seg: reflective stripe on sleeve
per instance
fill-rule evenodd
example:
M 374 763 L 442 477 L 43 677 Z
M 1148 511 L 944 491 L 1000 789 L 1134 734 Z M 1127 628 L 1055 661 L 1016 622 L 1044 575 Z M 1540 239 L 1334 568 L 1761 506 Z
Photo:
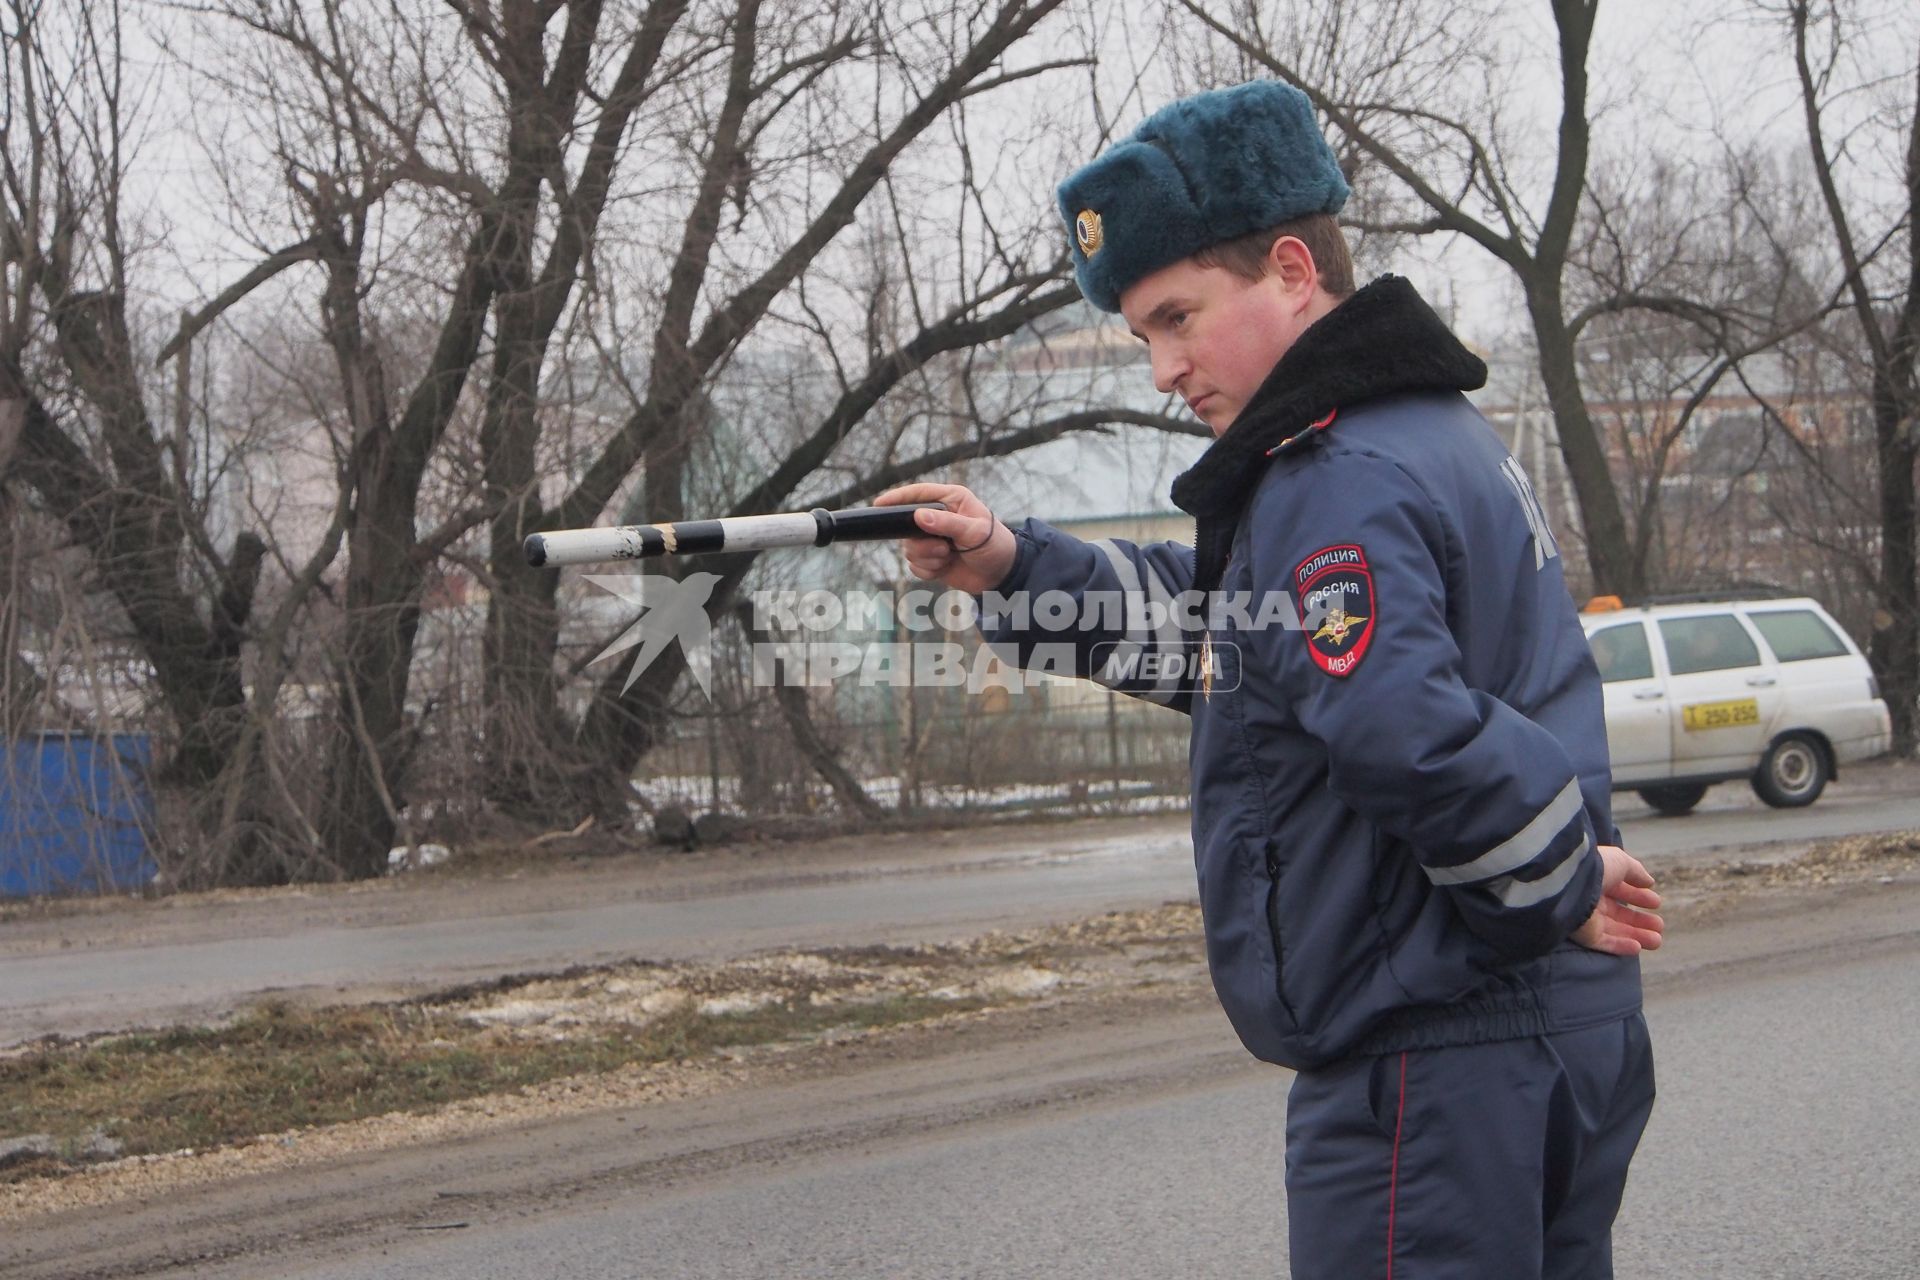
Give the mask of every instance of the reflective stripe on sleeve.
M 1143 622 L 1139 627 L 1129 626 L 1121 644 L 1132 646 L 1130 652 L 1179 651 L 1181 637 L 1172 610 L 1173 596 L 1150 563 L 1144 565 L 1147 582 L 1144 586 L 1139 568 L 1111 539 L 1098 539 L 1089 543 L 1106 554 L 1122 586 L 1123 612 L 1127 596 L 1139 599 L 1143 606 L 1150 599 L 1165 606 L 1160 626 L 1150 633 Z M 1136 695 L 1157 703 L 1167 704 L 1179 693 L 1182 676 L 1175 670 L 1160 677 L 1150 689 L 1139 690 Z
M 1584 836 L 1578 846 L 1549 874 L 1537 880 L 1523 881 L 1510 877 L 1503 877 L 1486 885 L 1508 908 L 1520 909 L 1533 906 L 1561 892 L 1579 870 L 1583 858 L 1593 846 L 1590 837 Z
M 1487 853 L 1467 863 L 1449 867 L 1426 867 L 1426 875 L 1437 885 L 1467 885 L 1489 880 L 1512 873 L 1538 857 L 1580 812 L 1583 802 L 1577 778 L 1569 782 L 1521 831 Z

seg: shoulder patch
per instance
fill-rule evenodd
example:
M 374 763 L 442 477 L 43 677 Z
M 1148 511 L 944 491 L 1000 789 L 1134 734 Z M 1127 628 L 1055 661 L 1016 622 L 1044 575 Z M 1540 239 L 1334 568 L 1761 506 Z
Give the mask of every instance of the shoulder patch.
M 1295 590 L 1310 658 L 1325 674 L 1342 679 L 1355 671 L 1369 649 L 1377 615 L 1372 576 L 1362 548 L 1352 543 L 1323 547 L 1300 562 L 1294 572 Z

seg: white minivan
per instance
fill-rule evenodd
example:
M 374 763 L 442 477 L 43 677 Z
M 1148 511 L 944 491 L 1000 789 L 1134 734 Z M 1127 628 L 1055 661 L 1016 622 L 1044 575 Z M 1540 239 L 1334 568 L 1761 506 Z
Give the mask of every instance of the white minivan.
M 1833 618 L 1810 598 L 1763 599 L 1624 607 L 1605 598 L 1589 605 L 1581 618 L 1602 679 L 1614 789 L 1631 789 L 1662 814 L 1683 814 L 1695 807 L 1711 783 L 1745 778 L 1768 805 L 1791 808 L 1813 803 L 1842 764 L 1871 758 L 1891 748 L 1890 716 L 1865 658 Z

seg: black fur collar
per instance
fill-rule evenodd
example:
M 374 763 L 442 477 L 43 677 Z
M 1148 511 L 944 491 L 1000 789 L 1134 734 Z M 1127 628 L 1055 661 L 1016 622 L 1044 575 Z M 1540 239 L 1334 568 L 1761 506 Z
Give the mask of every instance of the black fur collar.
M 1386 274 L 1364 287 L 1307 329 L 1277 365 L 1236 420 L 1172 486 L 1172 501 L 1198 520 L 1196 589 L 1209 591 L 1217 587 L 1241 511 L 1268 466 L 1271 452 L 1332 412 L 1385 396 L 1410 391 L 1468 391 L 1485 384 L 1486 365 L 1466 349 L 1404 278 Z

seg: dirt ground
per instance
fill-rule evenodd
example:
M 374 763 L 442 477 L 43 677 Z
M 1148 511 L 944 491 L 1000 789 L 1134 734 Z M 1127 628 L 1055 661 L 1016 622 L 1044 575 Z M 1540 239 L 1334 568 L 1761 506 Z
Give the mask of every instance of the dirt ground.
M 314 1248 L 336 1233 L 416 1229 L 459 1208 L 442 1197 L 450 1151 L 484 1176 L 458 1179 L 493 1208 L 534 1205 L 660 1178 L 712 1177 L 780 1150 L 808 1150 L 906 1126 L 937 1127 L 1057 1098 L 1123 1090 L 1143 1074 L 1248 1069 L 1206 985 L 1195 908 L 1174 904 L 1156 911 L 1115 913 L 1042 930 L 982 935 L 969 946 L 981 956 L 1019 959 L 999 971 L 1004 1003 L 888 1030 L 844 1032 L 550 1084 L 451 1105 L 426 1116 L 386 1115 L 351 1124 L 268 1135 L 217 1149 L 120 1160 L 69 1176 L 0 1187 L 0 1258 L 8 1275 L 135 1275 L 191 1257 L 212 1260 L 270 1254 L 293 1236 Z M 1920 835 L 1834 840 L 1795 860 L 1733 860 L 1669 871 L 1671 946 L 1645 960 L 1650 995 L 1704 981 L 1723 981 L 1809 955 L 1872 946 L 1920 930 Z M 590 1019 L 594 1002 L 632 999 L 619 984 L 535 984 L 489 1008 L 512 1007 L 534 1027 L 555 1015 Z M 427 883 L 320 896 L 331 907 L 371 900 L 385 910 L 424 908 L 423 897 L 473 886 Z M 819 960 L 758 959 L 763 968 L 818 971 Z M 712 859 L 706 873 L 727 876 L 726 859 Z M 108 1230 L 97 1210 L 115 1205 Z

